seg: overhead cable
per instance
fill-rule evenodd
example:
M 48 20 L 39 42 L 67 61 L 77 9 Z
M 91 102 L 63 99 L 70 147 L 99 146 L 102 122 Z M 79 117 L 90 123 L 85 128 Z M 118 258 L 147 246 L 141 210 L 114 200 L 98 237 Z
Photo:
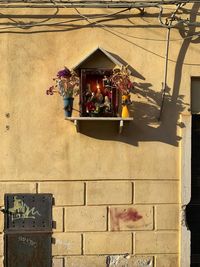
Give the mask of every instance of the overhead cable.
M 72 7 L 81 8 L 138 8 L 155 7 L 158 5 L 175 5 L 180 4 L 195 3 L 199 3 L 199 0 L 168 0 L 162 1 L 164 0 L 150 1 L 146 0 L 142 1 L 72 1 L 68 0 L 70 1 L 0 1 L 0 7 L 3 8 L 52 8 L 56 7 L 61 8 L 74 8 Z

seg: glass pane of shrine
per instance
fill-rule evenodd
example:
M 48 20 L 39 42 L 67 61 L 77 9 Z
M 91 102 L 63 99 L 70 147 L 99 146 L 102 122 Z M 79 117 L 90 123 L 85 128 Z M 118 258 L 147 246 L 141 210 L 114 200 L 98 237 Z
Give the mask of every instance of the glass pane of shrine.
M 113 69 L 81 69 L 81 79 L 80 83 L 81 87 L 80 94 L 80 109 L 82 117 L 116 117 L 118 113 L 119 105 L 119 91 L 110 83 L 109 78 L 111 76 Z

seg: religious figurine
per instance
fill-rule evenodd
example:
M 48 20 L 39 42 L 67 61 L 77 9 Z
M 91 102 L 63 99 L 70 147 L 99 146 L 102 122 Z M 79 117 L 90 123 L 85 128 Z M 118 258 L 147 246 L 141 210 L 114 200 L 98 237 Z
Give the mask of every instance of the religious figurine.
M 104 88 L 109 87 L 111 87 L 111 83 L 109 78 L 105 75 L 104 76 L 104 77 L 102 81 L 103 81 L 103 86 Z
M 101 92 L 100 88 L 98 88 L 94 98 L 95 102 L 95 106 L 96 108 L 94 112 L 95 115 L 99 115 L 101 113 L 103 105 L 103 94 Z
M 109 96 L 105 96 L 104 104 L 105 110 L 105 112 L 109 112 L 111 108 L 111 103 L 108 97 Z
M 96 103 L 101 104 L 102 104 L 103 100 L 103 94 L 102 94 L 100 89 L 97 89 L 97 92 L 95 96 L 96 100 Z

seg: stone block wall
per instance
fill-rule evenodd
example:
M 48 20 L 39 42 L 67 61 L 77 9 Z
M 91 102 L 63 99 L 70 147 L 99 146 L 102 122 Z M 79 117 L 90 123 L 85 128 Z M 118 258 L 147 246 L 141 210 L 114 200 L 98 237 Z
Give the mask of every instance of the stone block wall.
M 114 180 L 110 181 L 64 181 L 18 182 L 3 182 L 0 190 L 1 194 L 0 205 L 3 206 L 3 197 L 5 193 L 52 193 L 56 202 L 53 208 L 53 234 L 52 241 L 53 267 L 109 267 L 116 266 L 120 267 L 124 266 L 131 267 L 178 267 L 179 243 L 179 190 L 177 181 L 165 181 Z M 3 266 L 3 215 L 1 212 L 0 217 L 1 224 L 0 225 L 1 239 L 0 244 L 1 266 Z

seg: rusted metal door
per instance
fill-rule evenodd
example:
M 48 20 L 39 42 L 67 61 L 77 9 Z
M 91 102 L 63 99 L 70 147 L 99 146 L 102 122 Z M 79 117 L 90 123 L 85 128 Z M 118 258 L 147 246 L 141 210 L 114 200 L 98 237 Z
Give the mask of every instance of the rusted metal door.
M 5 225 L 4 229 L 5 237 L 5 267 L 52 267 L 51 245 L 52 225 L 52 194 L 5 194 Z

